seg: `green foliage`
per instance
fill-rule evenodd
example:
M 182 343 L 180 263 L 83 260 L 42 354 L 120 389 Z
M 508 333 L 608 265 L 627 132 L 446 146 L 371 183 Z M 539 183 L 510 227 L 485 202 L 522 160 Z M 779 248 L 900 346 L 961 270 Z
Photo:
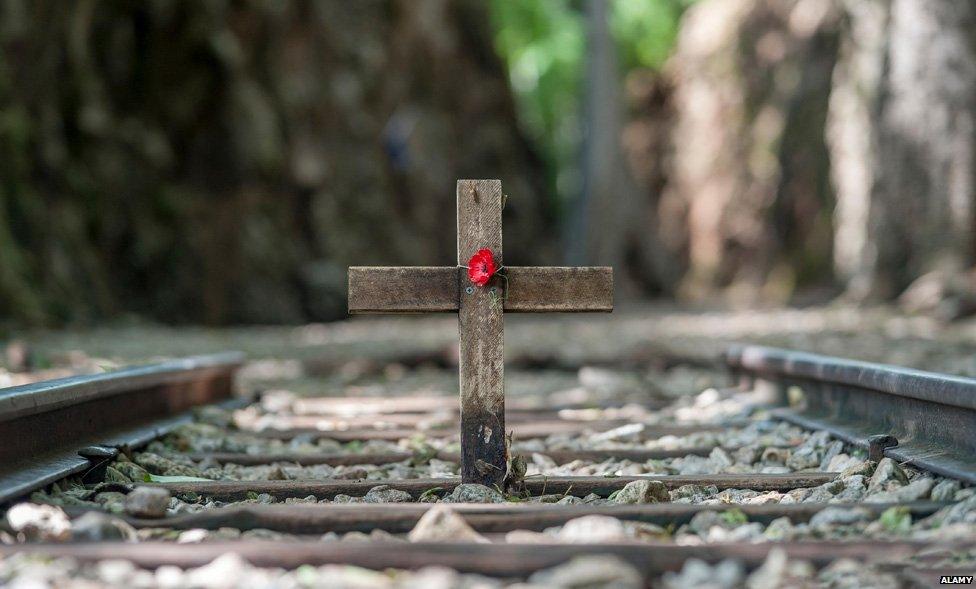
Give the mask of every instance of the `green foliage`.
M 746 524 L 748 522 L 748 518 L 744 512 L 737 508 L 733 508 L 722 512 L 720 516 L 723 521 L 729 525 L 734 526 L 738 526 Z
M 898 506 L 889 508 L 881 514 L 879 520 L 882 525 L 887 531 L 895 534 L 906 533 L 911 530 L 912 518 L 910 510 L 906 507 L 902 506 Z
M 496 47 L 508 67 L 510 82 L 516 96 L 520 120 L 524 130 L 536 143 L 548 165 L 550 180 L 555 193 L 565 200 L 577 186 L 577 163 L 581 134 L 582 89 L 584 81 L 586 43 L 585 2 L 570 0 L 492 0 L 491 13 Z M 609 26 L 618 43 L 623 75 L 635 68 L 661 68 L 675 42 L 681 13 L 695 0 L 611 0 Z
M 569 0 L 494 0 L 491 4 L 491 15 L 495 33 L 495 45 L 507 66 L 523 129 L 534 140 L 546 162 L 551 187 L 559 192 L 570 179 L 565 176 L 571 168 L 580 138 L 580 89 L 582 82 L 582 68 L 585 45 L 585 30 L 582 14 L 576 3 Z
M 681 13 L 695 0 L 613 0 L 610 18 L 611 30 L 618 43 L 622 66 L 626 71 L 638 67 L 659 69 L 670 54 L 676 40 Z

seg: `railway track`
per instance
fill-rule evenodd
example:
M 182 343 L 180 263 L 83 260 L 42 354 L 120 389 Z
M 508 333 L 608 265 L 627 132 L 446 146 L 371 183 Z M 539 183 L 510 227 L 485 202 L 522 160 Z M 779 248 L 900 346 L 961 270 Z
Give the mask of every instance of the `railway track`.
M 233 394 L 233 378 L 243 359 L 235 354 L 202 357 L 12 388 L 0 392 L 0 499 L 9 509 L 0 540 L 0 585 L 36 573 L 37 559 L 63 558 L 61 569 L 80 579 L 124 586 L 341 585 L 367 581 L 333 565 L 408 571 L 382 577 L 383 586 L 433 583 L 436 565 L 457 571 L 438 578 L 442 586 L 463 586 L 476 576 L 489 586 L 527 579 L 544 585 L 686 586 L 701 574 L 719 586 L 829 585 L 845 578 L 882 586 L 930 586 L 944 575 L 969 575 L 976 567 L 976 495 L 968 485 L 976 481 L 976 384 L 974 380 L 768 348 L 743 347 L 730 350 L 725 361 L 738 386 L 709 390 L 691 399 L 602 395 L 599 403 L 566 402 L 565 396 L 543 392 L 514 396 L 507 405 L 512 459 L 505 489 L 460 483 L 457 403 L 451 394 L 303 397 L 270 392 L 249 405 Z M 124 559 L 140 568 L 119 567 L 113 578 L 103 562 Z

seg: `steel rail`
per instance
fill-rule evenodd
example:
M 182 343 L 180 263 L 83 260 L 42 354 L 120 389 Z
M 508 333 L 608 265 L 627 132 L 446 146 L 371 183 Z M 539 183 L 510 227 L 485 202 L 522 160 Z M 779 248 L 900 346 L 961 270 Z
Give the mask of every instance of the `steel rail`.
M 9 501 L 67 476 L 85 471 L 104 463 L 116 455 L 119 447 L 143 444 L 190 419 L 188 410 L 195 406 L 220 402 L 234 402 L 234 374 L 243 361 L 243 353 L 229 352 L 132 367 L 104 373 L 75 376 L 0 389 L 0 503 Z
M 736 346 L 727 351 L 726 362 L 730 370 L 742 380 L 742 384 L 767 395 L 767 400 L 778 406 L 771 412 L 773 416 L 810 429 L 822 429 L 847 442 L 868 449 L 871 458 L 877 460 L 885 456 L 939 474 L 976 484 L 976 380 L 895 366 L 865 362 L 760 346 Z

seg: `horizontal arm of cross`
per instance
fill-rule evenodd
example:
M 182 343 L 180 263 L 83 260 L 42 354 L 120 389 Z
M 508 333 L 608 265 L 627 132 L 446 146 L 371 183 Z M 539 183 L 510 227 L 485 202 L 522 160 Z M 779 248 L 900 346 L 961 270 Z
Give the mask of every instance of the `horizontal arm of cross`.
M 465 269 L 456 267 L 351 267 L 348 274 L 349 280 L 348 308 L 350 313 L 407 313 L 458 312 L 459 300 L 468 286 L 475 288 L 468 280 Z M 613 310 L 613 273 L 610 267 L 526 267 L 505 267 L 506 293 L 502 296 L 504 312 L 609 312 Z

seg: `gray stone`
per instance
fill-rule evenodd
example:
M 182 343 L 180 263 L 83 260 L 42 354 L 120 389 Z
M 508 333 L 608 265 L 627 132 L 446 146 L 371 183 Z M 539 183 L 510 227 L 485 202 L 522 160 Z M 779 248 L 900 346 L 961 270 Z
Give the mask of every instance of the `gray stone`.
M 125 513 L 125 509 L 126 495 L 122 493 L 113 491 L 111 492 L 99 492 L 93 499 L 102 506 L 106 511 L 117 514 L 121 514 Z
M 829 507 L 812 516 L 809 523 L 813 527 L 819 527 L 839 525 L 848 525 L 859 522 L 870 521 L 874 518 L 873 514 L 865 508 L 851 508 Z
M 749 589 L 777 589 L 781 587 L 787 586 L 785 577 L 788 569 L 788 559 L 785 552 L 781 549 L 775 548 L 768 553 L 767 557 L 762 566 L 752 573 L 747 579 L 746 586 Z
M 240 556 L 233 552 L 229 552 L 217 557 L 208 564 L 198 568 L 187 570 L 184 577 L 187 586 L 213 588 L 236 587 L 245 585 L 248 578 L 252 573 L 253 567 Z
M 934 479 L 926 477 L 917 479 L 904 487 L 896 488 L 886 491 L 882 491 L 869 495 L 864 501 L 871 503 L 898 503 L 923 500 L 928 497 L 934 485 Z
M 392 488 L 386 485 L 380 485 L 370 489 L 364 497 L 364 503 L 404 503 L 413 501 L 412 495 L 402 490 Z
M 554 539 L 549 535 L 542 533 L 525 530 L 513 530 L 505 534 L 505 542 L 513 544 L 534 544 L 551 543 Z
M 196 468 L 159 455 L 151 452 L 138 453 L 133 456 L 134 462 L 148 471 L 157 474 L 169 476 L 180 476 L 203 477 L 203 472 Z
M 683 485 L 670 492 L 670 498 L 672 502 L 693 503 L 698 503 L 712 496 L 716 495 L 719 491 L 715 485 L 706 486 L 696 485 Z
M 126 496 L 124 507 L 126 514 L 141 518 L 164 518 L 171 499 L 170 493 L 166 488 L 141 486 L 136 488 Z
M 713 589 L 731 589 L 741 586 L 745 573 L 741 564 L 734 560 L 725 560 L 713 566 L 692 557 L 685 562 L 680 573 L 668 573 L 663 576 L 662 581 L 664 587 L 668 589 L 706 588 Z
M 820 464 L 822 457 L 822 450 L 810 447 L 801 447 L 792 453 L 785 465 L 794 470 L 802 470 L 815 467 Z
M 813 502 L 827 502 L 837 494 L 843 491 L 846 486 L 845 481 L 840 479 L 836 479 L 812 489 L 808 495 L 803 500 L 804 503 Z
M 618 396 L 637 395 L 646 399 L 648 395 L 659 396 L 661 392 L 653 382 L 636 372 L 629 372 L 599 367 L 585 366 L 579 369 L 578 376 L 580 383 L 587 391 L 603 396 Z
M 67 540 L 70 535 L 71 524 L 69 519 L 61 508 L 53 505 L 26 503 L 20 503 L 12 507 L 7 511 L 6 518 L 11 530 L 23 535 L 26 540 L 31 541 L 56 542 Z
M 885 457 L 879 462 L 870 480 L 868 487 L 869 493 L 877 491 L 888 491 L 908 484 L 908 478 L 904 471 L 893 459 Z
M 726 504 L 731 504 L 744 503 L 751 499 L 758 497 L 760 493 L 756 491 L 748 489 L 724 489 L 714 497 L 719 503 Z
M 763 534 L 767 539 L 775 541 L 787 541 L 793 539 L 795 532 L 795 528 L 788 517 L 779 517 L 768 524 Z
M 956 504 L 941 509 L 930 517 L 927 521 L 934 525 L 945 526 L 955 524 L 971 524 L 976 523 L 976 496 L 972 496 Z
M 803 502 L 812 492 L 812 490 L 808 488 L 797 488 L 786 493 L 780 500 L 780 504 L 793 504 Z
M 961 489 L 955 493 L 954 498 L 955 501 L 964 501 L 973 497 L 976 496 L 976 487 L 970 487 Z
M 126 461 L 117 461 L 112 465 L 116 471 L 131 481 L 138 482 L 146 482 L 148 479 L 149 473 L 142 467 L 132 462 Z
M 751 444 L 737 449 L 733 454 L 736 462 L 738 463 L 750 465 L 756 462 L 760 459 L 761 455 L 760 447 L 754 444 Z
M 645 480 L 638 480 L 629 483 L 615 495 L 613 501 L 622 504 L 639 504 L 665 502 L 669 500 L 670 496 L 666 486 L 661 481 Z
M 727 451 L 720 447 L 714 447 L 709 455 L 709 459 L 715 467 L 716 473 L 727 467 L 732 465 L 734 462 L 732 458 Z
M 496 490 L 480 484 L 470 483 L 464 483 L 457 486 L 450 495 L 441 500 L 445 503 L 504 503 L 505 499 L 503 495 Z
M 561 527 L 556 535 L 560 542 L 577 543 L 588 543 L 621 541 L 629 539 L 628 531 L 622 521 L 612 517 L 600 515 L 589 515 L 570 520 Z
M 365 479 L 370 475 L 369 471 L 365 468 L 356 466 L 358 467 L 350 467 L 341 471 L 337 470 L 333 475 L 332 478 L 342 480 L 356 480 Z
M 832 498 L 830 501 L 840 503 L 854 503 L 862 500 L 866 492 L 866 483 L 864 475 L 853 475 L 842 480 L 845 485 L 844 489 Z
M 130 478 L 126 476 L 112 466 L 107 466 L 103 478 L 105 483 L 116 483 L 127 484 L 133 482 Z
M 843 479 L 851 476 L 858 475 L 869 477 L 874 474 L 877 465 L 872 461 L 860 461 L 848 466 L 839 473 L 839 478 Z
M 835 440 L 827 445 L 824 451 L 823 457 L 821 460 L 819 468 L 823 471 L 828 471 L 829 466 L 835 457 L 839 456 L 843 450 L 844 444 L 839 440 Z
M 591 442 L 596 443 L 608 441 L 637 441 L 642 438 L 645 427 L 643 423 L 634 423 L 621 426 L 602 433 L 596 434 L 590 437 Z
M 425 513 L 408 535 L 408 540 L 412 542 L 469 542 L 488 543 L 486 539 L 469 526 L 465 520 L 446 505 L 436 505 Z
M 562 505 L 577 505 L 585 503 L 582 499 L 571 495 L 567 495 L 555 503 Z
M 643 522 L 637 522 L 625 521 L 624 525 L 627 530 L 629 536 L 633 538 L 659 540 L 668 540 L 670 537 L 669 531 L 660 526 L 651 523 Z
M 539 503 L 550 504 L 554 504 L 560 501 L 566 497 L 560 494 L 547 494 L 542 496 L 533 497 L 530 501 Z
M 790 458 L 791 452 L 789 448 L 767 447 L 762 453 L 760 461 L 765 465 L 785 465 Z
M 936 484 L 932 490 L 930 496 L 932 501 L 945 502 L 954 500 L 956 492 L 960 490 L 960 483 L 957 481 L 945 479 Z
M 730 517 L 724 517 L 721 513 L 714 511 L 703 511 L 694 515 L 687 525 L 689 530 L 695 533 L 702 535 L 707 534 L 710 529 L 717 526 L 722 528 L 731 529 L 737 525 Z
M 365 503 L 365 499 L 362 497 L 355 497 L 344 494 L 337 494 L 332 501 L 334 503 Z
M 700 456 L 691 455 L 673 460 L 673 466 L 678 469 L 678 474 L 685 475 L 700 475 L 715 474 L 719 468 L 710 458 Z
M 843 589 L 878 588 L 897 587 L 904 585 L 902 580 L 896 575 L 882 573 L 875 567 L 865 567 L 862 561 L 851 559 L 843 558 L 834 561 L 820 572 L 817 578 L 819 586 Z
M 828 472 L 834 472 L 841 473 L 848 469 L 861 463 L 862 461 L 845 453 L 840 453 L 833 457 L 829 462 L 824 470 Z
M 100 512 L 92 511 L 85 514 L 71 522 L 71 539 L 75 541 L 93 542 L 112 541 L 134 541 L 137 537 L 137 532 L 131 525 L 119 518 Z
M 546 587 L 560 587 L 578 589 L 601 588 L 624 589 L 638 589 L 645 586 L 643 576 L 629 564 L 616 557 L 607 555 L 588 555 L 575 557 L 568 562 L 558 566 L 533 573 L 529 579 L 530 584 Z

